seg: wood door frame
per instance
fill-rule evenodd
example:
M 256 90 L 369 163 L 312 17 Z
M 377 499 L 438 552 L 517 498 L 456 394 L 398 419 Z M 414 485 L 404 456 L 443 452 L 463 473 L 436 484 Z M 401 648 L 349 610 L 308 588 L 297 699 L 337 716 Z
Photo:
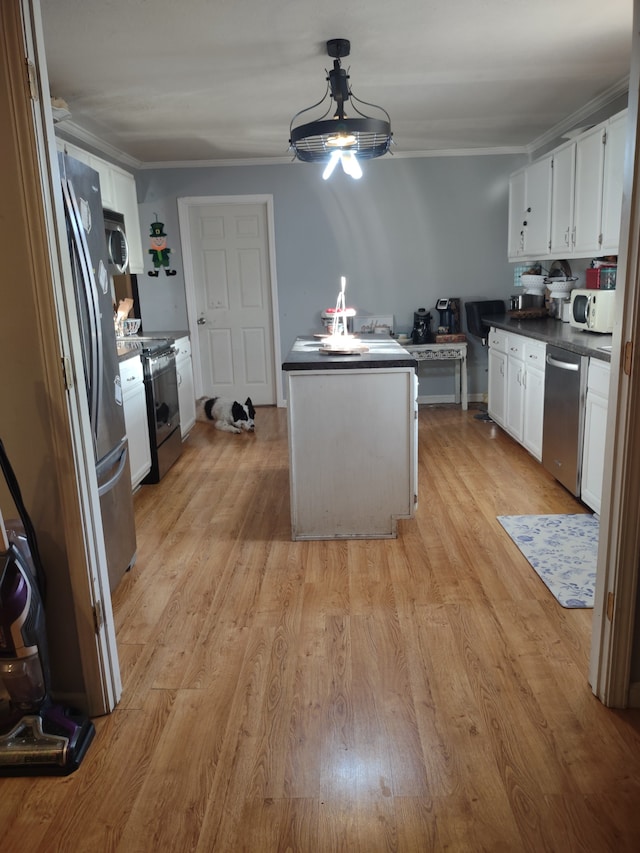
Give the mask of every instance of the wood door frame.
M 179 224 L 183 263 L 188 324 L 191 340 L 195 342 L 198 338 L 196 290 L 190 234 L 189 215 L 189 208 L 211 205 L 232 205 L 253 204 L 264 205 L 266 210 L 267 231 L 266 239 L 269 256 L 268 262 L 270 277 L 270 287 L 273 373 L 276 393 L 276 404 L 279 408 L 285 406 L 283 374 L 281 368 L 282 362 L 280 340 L 277 277 L 276 277 L 273 195 L 259 195 L 181 197 L 177 198 Z M 192 356 L 196 397 L 201 396 L 203 387 L 199 346 L 192 346 Z
M 14 439 L 27 489 L 43 475 L 55 482 L 60 501 L 58 507 L 39 507 L 33 519 L 49 553 L 49 580 L 57 579 L 63 603 L 75 623 L 83 685 L 80 689 L 80 675 L 73 675 L 78 684 L 71 695 L 58 694 L 57 699 L 86 711 L 92 716 L 111 712 L 121 696 L 121 681 L 103 537 L 98 488 L 84 381 L 75 381 L 83 375 L 82 352 L 68 250 L 53 121 L 49 103 L 49 87 L 39 6 L 34 0 L 8 0 L 0 5 L 0 36 L 4 64 L 1 72 L 14 96 L 1 135 L 4 167 L 19 177 L 20 189 L 6 188 L 5 204 L 15 214 L 6 230 L 20 248 L 21 286 L 15 289 L 7 278 L 7 297 L 18 315 L 23 314 L 24 347 L 31 347 L 31 357 L 14 360 L 10 372 L 17 388 L 23 380 L 28 392 L 13 396 L 14 421 L 46 418 L 51 441 L 47 469 L 43 468 L 43 449 L 28 447 L 29 431 L 25 431 L 25 441 Z M 30 367 L 40 360 L 43 367 L 37 392 L 40 408 L 33 411 Z M 26 85 L 25 59 L 32 65 L 32 93 Z
M 624 173 L 620 247 L 618 262 L 618 319 L 614 328 L 611 358 L 611 382 L 607 423 L 602 504 L 589 676 L 593 692 L 607 707 L 640 707 L 640 682 L 631 683 L 631 664 L 639 632 L 636 602 L 640 551 L 640 382 L 638 347 L 640 340 L 640 167 L 638 159 L 640 128 L 639 103 L 640 75 L 640 3 L 635 0 Z M 629 363 L 625 366 L 625 350 L 630 353 Z

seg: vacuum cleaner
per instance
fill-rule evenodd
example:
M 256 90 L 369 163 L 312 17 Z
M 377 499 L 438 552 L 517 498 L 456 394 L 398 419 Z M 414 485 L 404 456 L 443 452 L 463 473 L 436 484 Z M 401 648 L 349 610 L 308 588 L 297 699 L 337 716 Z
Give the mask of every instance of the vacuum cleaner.
M 52 701 L 50 694 L 50 673 L 44 609 L 45 577 L 37 546 L 34 528 L 24 505 L 16 478 L 0 439 L 0 464 L 21 521 L 7 521 L 6 527 L 0 512 L 0 681 L 8 696 L 8 700 L 0 701 L 0 776 L 68 775 L 78 768 L 95 734 L 93 723 L 82 714 Z

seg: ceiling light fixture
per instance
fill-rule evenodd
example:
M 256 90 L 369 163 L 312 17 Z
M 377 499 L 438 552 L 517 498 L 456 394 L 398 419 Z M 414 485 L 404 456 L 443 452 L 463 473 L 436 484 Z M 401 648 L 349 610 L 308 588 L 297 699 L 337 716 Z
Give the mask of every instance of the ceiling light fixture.
M 290 125 L 290 148 L 298 159 L 304 162 L 327 164 L 322 177 L 326 180 L 340 161 L 345 172 L 356 180 L 363 175 L 359 160 L 376 158 L 388 153 L 392 140 L 392 134 L 389 114 L 383 108 L 356 98 L 349 85 L 349 75 L 341 66 L 340 60 L 350 54 L 350 42 L 345 39 L 332 39 L 327 42 L 327 54 L 334 59 L 332 70 L 328 72 L 326 93 L 319 102 L 298 112 L 293 118 Z M 322 107 L 329 98 L 324 113 L 314 120 L 293 127 L 300 116 Z M 372 108 L 380 114 L 377 118 L 366 115 L 359 106 Z M 345 103 L 350 100 L 354 117 L 345 114 Z M 332 107 L 332 99 L 338 104 L 333 117 L 328 117 Z

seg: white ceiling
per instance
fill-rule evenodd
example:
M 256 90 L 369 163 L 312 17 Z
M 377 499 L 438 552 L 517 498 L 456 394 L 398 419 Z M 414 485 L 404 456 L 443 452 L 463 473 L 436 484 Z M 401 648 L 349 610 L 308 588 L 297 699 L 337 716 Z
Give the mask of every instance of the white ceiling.
M 556 128 L 566 129 L 587 105 L 601 102 L 622 91 L 629 72 L 633 0 L 398 0 L 193 0 L 40 0 L 51 94 L 67 101 L 72 115 L 61 127 L 77 137 L 94 138 L 139 163 L 189 161 L 288 160 L 289 123 L 295 112 L 318 101 L 326 90 L 325 71 L 333 63 L 326 53 L 326 40 L 337 37 L 351 40 L 351 54 L 342 67 L 349 68 L 352 90 L 360 99 L 382 105 L 390 113 L 396 154 L 474 149 L 525 149 Z

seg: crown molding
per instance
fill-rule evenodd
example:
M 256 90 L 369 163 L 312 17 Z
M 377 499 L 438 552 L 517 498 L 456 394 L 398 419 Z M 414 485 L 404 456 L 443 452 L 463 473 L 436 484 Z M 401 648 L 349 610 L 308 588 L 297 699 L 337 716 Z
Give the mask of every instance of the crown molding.
M 578 110 L 564 119 L 556 125 L 534 140 L 526 146 L 526 153 L 531 154 L 547 145 L 556 141 L 563 134 L 589 119 L 600 110 L 605 108 L 619 97 L 628 93 L 630 75 L 626 75 L 603 92 L 597 98 L 593 99 Z
M 69 142 L 76 143 L 87 146 L 104 154 L 116 162 L 133 169 L 139 169 L 144 165 L 141 161 L 108 144 L 101 139 L 70 120 L 64 120 L 56 123 L 56 132 L 60 131 L 64 138 L 68 138 Z
M 140 165 L 140 170 L 157 169 L 178 169 L 281 165 L 309 166 L 314 164 L 304 163 L 296 159 L 292 161 L 291 157 L 273 157 L 269 158 L 235 159 L 145 162 Z M 528 146 L 511 146 L 509 147 L 454 149 L 445 149 L 409 152 L 390 151 L 388 156 L 373 158 L 378 162 L 389 162 L 393 159 L 410 159 L 432 157 L 450 157 L 528 154 Z M 365 159 L 364 163 L 370 162 Z

